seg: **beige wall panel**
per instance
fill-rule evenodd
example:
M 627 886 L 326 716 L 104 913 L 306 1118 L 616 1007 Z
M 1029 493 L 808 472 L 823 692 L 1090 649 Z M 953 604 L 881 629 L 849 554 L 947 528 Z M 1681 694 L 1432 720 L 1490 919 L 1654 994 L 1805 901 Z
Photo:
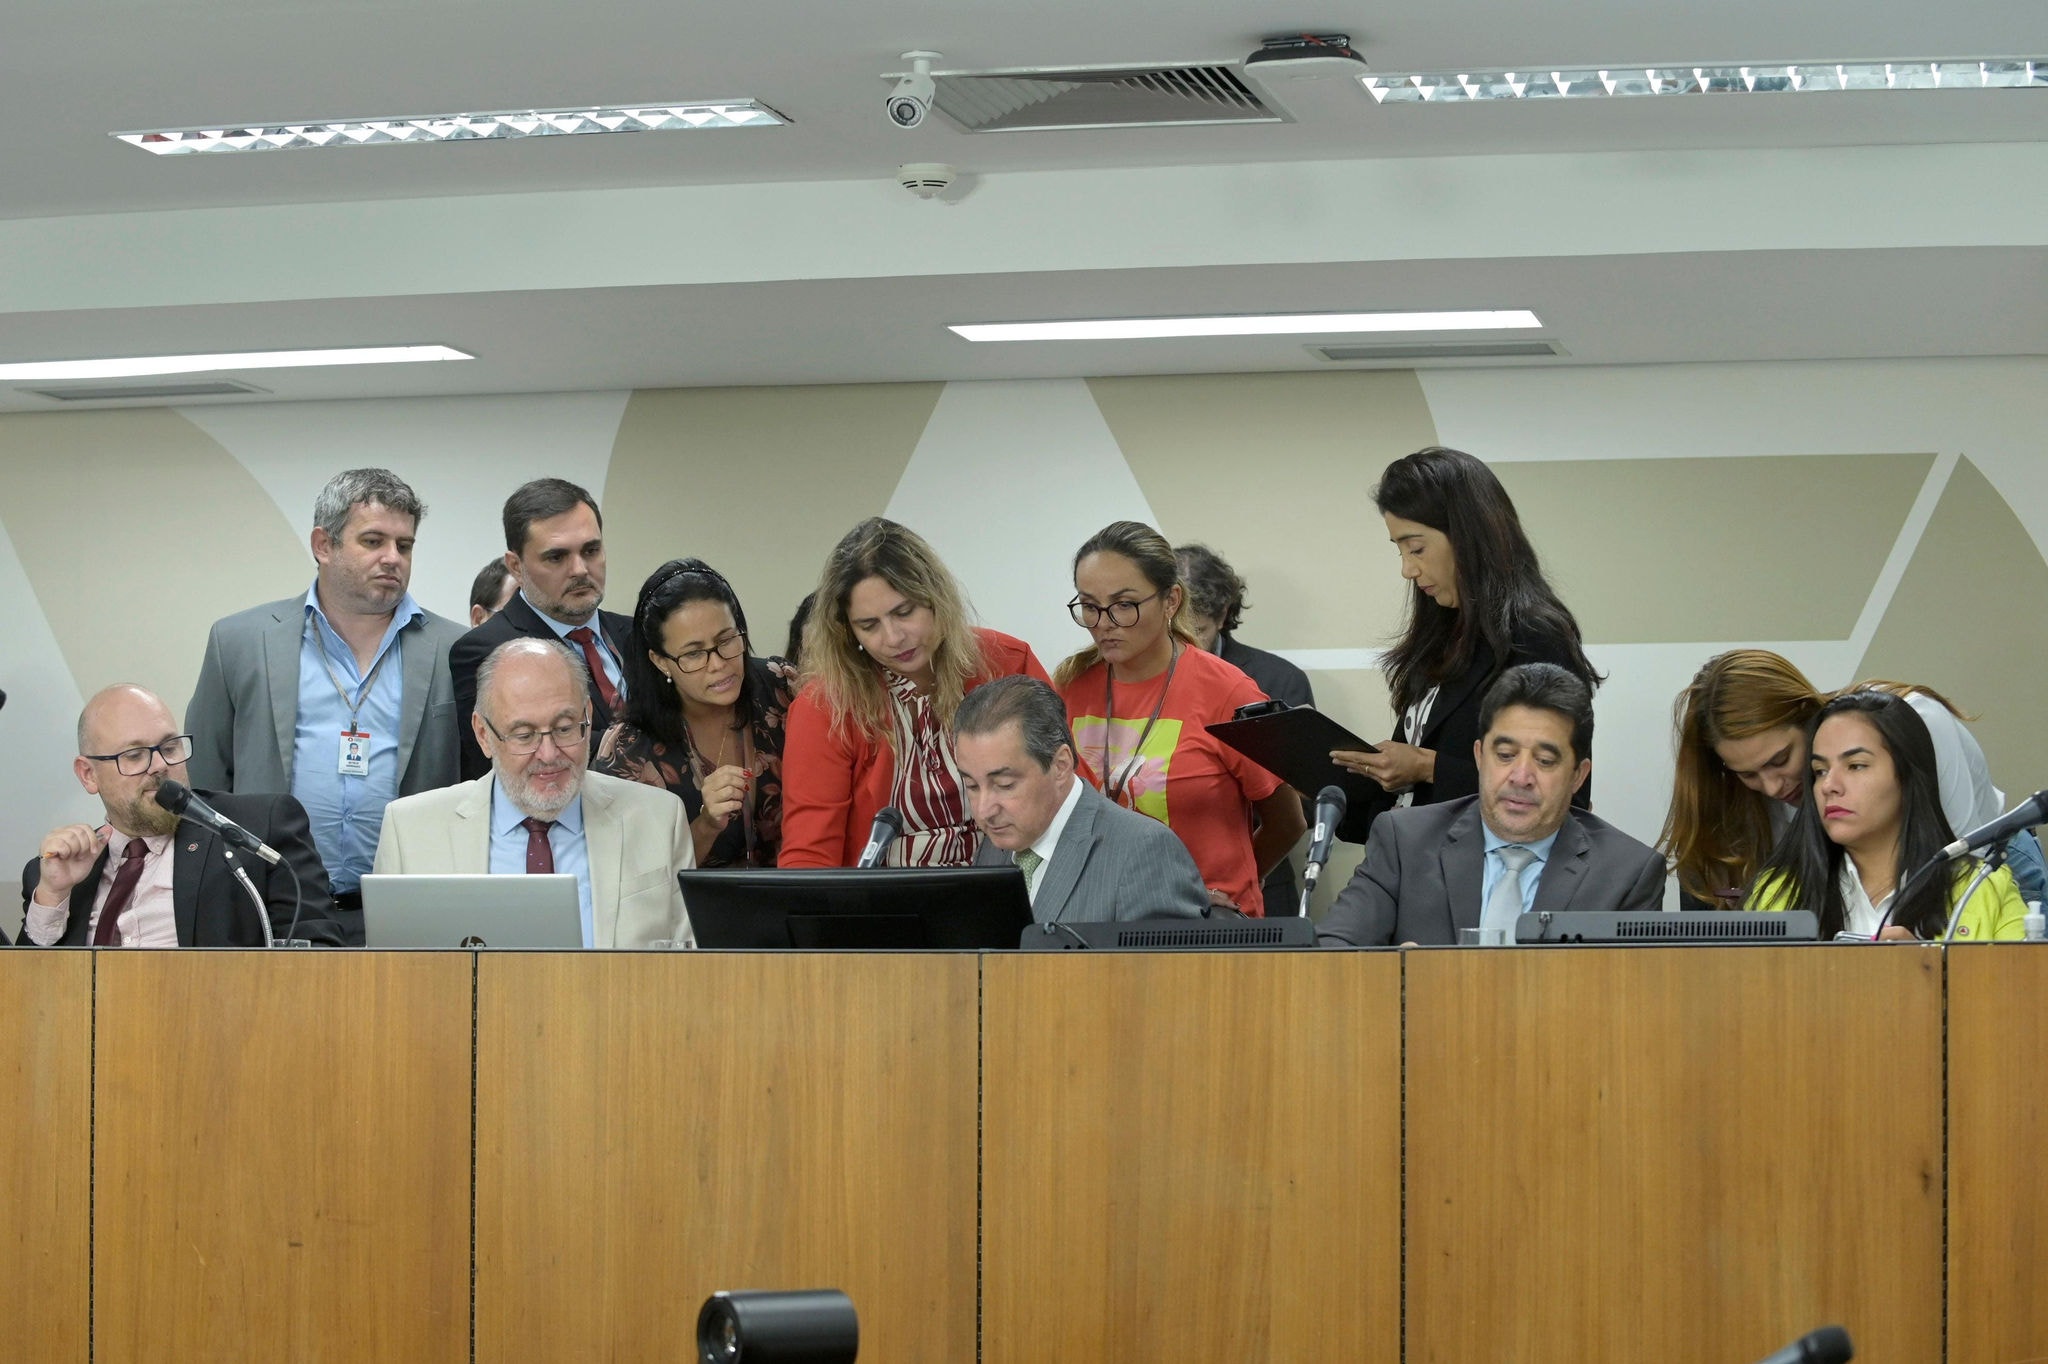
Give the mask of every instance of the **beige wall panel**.
M 0 1257 L 9 1278 L 6 1357 L 44 1364 L 85 1364 L 88 1353 L 93 958 L 85 952 L 0 952 L 0 1015 L 8 1019 L 8 1042 L 0 1061 L 0 1146 L 11 1153 L 0 1172 Z
M 604 491 L 610 561 L 608 607 L 630 615 L 645 576 L 670 557 L 701 557 L 729 578 L 748 611 L 757 654 L 781 654 L 789 617 L 816 580 L 828 550 L 857 520 L 884 512 L 938 400 L 942 383 L 637 391 L 632 395 L 620 425 Z
M 305 590 L 313 570 L 305 532 L 294 528 L 248 470 L 210 437 L 171 408 L 0 416 L 0 464 L 6 487 L 0 513 L 82 695 L 119 680 L 137 682 L 163 695 L 174 714 L 181 714 L 196 680 L 208 626 L 222 614 Z
M 1977 719 L 1971 726 L 1989 761 L 1994 781 L 2013 798 L 2048 785 L 2048 729 L 2041 726 L 2038 694 L 2043 661 L 2048 658 L 2048 566 L 2010 506 L 1967 457 L 1957 465 L 1856 675 L 1924 683 L 1940 690 Z
M 1560 594 L 1576 615 L 1589 643 L 1632 643 L 1848 639 L 1934 460 L 1927 454 L 1533 461 L 1494 465 Z
M 1413 371 L 1139 377 L 1089 380 L 1091 391 L 1167 536 L 1176 543 L 1200 540 L 1220 552 L 1247 581 L 1250 606 L 1241 634 L 1246 642 L 1269 648 L 1375 648 L 1397 633 L 1404 604 L 1397 560 L 1367 494 L 1388 462 L 1436 441 L 1431 414 Z

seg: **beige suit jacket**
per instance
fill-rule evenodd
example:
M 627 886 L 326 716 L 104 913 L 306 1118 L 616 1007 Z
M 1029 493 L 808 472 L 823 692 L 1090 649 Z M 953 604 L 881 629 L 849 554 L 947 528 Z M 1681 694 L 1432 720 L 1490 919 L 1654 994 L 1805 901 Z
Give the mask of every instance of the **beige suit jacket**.
M 660 939 L 695 944 L 675 873 L 695 865 L 694 847 L 681 799 L 663 789 L 587 771 L 581 790 L 591 885 L 596 948 L 640 948 Z M 488 777 L 398 799 L 386 806 L 374 866 L 376 873 L 433 874 L 488 873 L 493 776 Z

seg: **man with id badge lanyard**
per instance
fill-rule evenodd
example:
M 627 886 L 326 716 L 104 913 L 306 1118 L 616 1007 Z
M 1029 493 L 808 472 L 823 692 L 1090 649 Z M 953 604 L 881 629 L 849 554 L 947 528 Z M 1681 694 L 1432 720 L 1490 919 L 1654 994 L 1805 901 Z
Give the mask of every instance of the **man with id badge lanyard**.
M 311 543 L 317 577 L 306 593 L 229 616 L 213 626 L 185 724 L 193 733 L 192 783 L 237 793 L 289 792 L 304 806 L 333 890 L 335 917 L 350 945 L 362 944 L 360 878 L 372 865 L 385 805 L 398 796 L 452 784 L 458 779 L 455 705 L 447 651 L 465 627 L 423 610 L 409 592 L 413 544 L 424 506 L 408 485 L 385 469 L 356 469 L 335 475 L 317 497 Z

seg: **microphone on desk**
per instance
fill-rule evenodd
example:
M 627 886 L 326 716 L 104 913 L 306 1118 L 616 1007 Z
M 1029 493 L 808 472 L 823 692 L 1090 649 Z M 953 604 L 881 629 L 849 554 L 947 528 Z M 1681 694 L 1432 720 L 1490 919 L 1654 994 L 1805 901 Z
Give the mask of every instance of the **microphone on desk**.
M 1300 898 L 1299 915 L 1308 917 L 1311 898 L 1321 871 L 1333 850 L 1337 827 L 1348 809 L 1348 798 L 1344 790 L 1334 784 L 1325 786 L 1316 796 L 1313 831 L 1304 872 L 1304 887 Z
M 173 780 L 165 780 L 154 794 L 155 803 L 184 819 L 210 829 L 231 845 L 243 848 L 275 866 L 281 864 L 282 856 L 243 827 L 214 810 L 205 802 L 197 797 L 183 784 Z
M 1854 1356 L 1854 1348 L 1847 1333 L 1841 1326 L 1827 1326 L 1806 1335 L 1763 1360 L 1758 1364 L 1847 1364 Z
M 874 820 L 868 842 L 855 864 L 856 869 L 868 869 L 879 865 L 891 844 L 902 830 L 902 817 L 896 807 L 886 805 L 877 814 Z

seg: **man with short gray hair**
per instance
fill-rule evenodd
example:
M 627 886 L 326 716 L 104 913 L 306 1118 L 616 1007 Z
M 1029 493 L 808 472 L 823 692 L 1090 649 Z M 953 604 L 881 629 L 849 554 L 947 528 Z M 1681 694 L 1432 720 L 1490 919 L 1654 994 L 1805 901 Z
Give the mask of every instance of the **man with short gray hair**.
M 381 874 L 572 874 L 578 881 L 584 947 L 641 949 L 662 941 L 690 945 L 692 937 L 676 873 L 695 865 L 694 845 L 683 803 L 666 789 L 587 771 L 592 725 L 589 674 L 580 657 L 558 640 L 521 637 L 499 644 L 478 665 L 474 734 L 492 769 L 475 781 L 399 799 L 387 807 L 373 870 Z
M 1046 682 L 1020 674 L 987 682 L 967 694 L 953 721 L 955 757 L 968 807 L 984 839 L 975 865 L 1015 865 L 1023 869 L 1035 919 L 1039 923 L 1129 920 L 1166 916 L 1199 917 L 1208 912 L 1209 897 L 1196 864 L 1178 837 L 1162 824 L 1109 802 L 1076 772 L 1075 750 L 1063 701 Z
M 425 507 L 406 483 L 386 469 L 345 470 L 330 480 L 316 498 L 310 543 L 317 576 L 305 593 L 231 615 L 213 624 L 185 722 L 193 737 L 192 785 L 237 793 L 289 793 L 304 806 L 333 890 L 334 917 L 353 946 L 362 944 L 359 878 L 370 869 L 385 805 L 395 797 L 449 784 L 458 779 L 458 752 L 449 648 L 464 627 L 422 609 L 409 592 L 414 540 Z

